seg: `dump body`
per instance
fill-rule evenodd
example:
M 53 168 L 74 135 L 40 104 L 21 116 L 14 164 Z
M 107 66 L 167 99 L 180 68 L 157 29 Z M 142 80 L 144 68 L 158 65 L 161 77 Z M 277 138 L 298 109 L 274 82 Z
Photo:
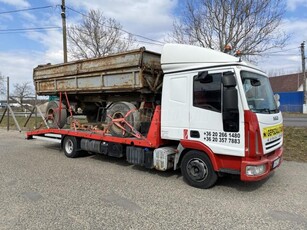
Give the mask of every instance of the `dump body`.
M 64 91 L 70 94 L 112 93 L 113 92 L 135 92 L 150 93 L 158 91 L 161 87 L 162 77 L 162 73 L 160 63 L 160 54 L 148 51 L 141 47 L 140 49 L 99 58 L 89 59 L 54 65 L 49 64 L 45 65 L 40 65 L 33 70 L 33 78 L 37 95 L 54 95 Z

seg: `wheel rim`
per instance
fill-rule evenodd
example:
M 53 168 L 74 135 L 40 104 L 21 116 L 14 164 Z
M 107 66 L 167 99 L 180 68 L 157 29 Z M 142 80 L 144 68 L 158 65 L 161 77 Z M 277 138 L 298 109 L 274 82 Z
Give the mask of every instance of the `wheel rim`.
M 73 151 L 73 142 L 71 140 L 67 140 L 65 144 L 65 151 L 69 154 L 71 154 Z
M 52 124 L 54 121 L 54 116 L 55 114 L 53 109 L 49 109 L 47 113 L 47 122 L 48 124 Z
M 115 112 L 112 117 L 112 119 L 120 119 L 126 117 L 124 116 L 126 115 L 121 112 Z M 122 132 L 123 136 L 125 134 L 124 130 L 123 130 L 115 124 L 113 126 L 113 130 L 117 133 L 118 133 Z M 123 120 L 122 122 L 118 122 L 121 126 L 127 128 L 125 127 L 125 123 Z
M 198 158 L 194 158 L 190 160 L 187 165 L 186 168 L 188 174 L 191 179 L 198 182 L 202 181 L 206 179 L 208 175 L 208 168 L 205 162 L 202 160 Z

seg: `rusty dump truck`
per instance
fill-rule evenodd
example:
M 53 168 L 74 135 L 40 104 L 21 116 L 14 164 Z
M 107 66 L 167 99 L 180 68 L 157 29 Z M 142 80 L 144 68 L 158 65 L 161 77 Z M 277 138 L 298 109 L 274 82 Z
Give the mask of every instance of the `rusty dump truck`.
M 256 181 L 265 178 L 281 164 L 283 149 L 283 120 L 269 82 L 268 78 L 261 70 L 237 57 L 209 49 L 179 44 L 165 44 L 161 55 L 143 48 L 104 57 L 53 65 L 41 65 L 34 69 L 33 76 L 36 91 L 38 95 L 56 96 L 56 100 L 52 100 L 48 103 L 45 113 L 46 128 L 37 129 L 27 132 L 27 139 L 41 138 L 59 142 L 63 148 L 66 157 L 77 157 L 84 152 L 102 154 L 114 157 L 125 157 L 129 163 L 159 170 L 180 169 L 185 180 L 190 185 L 201 188 L 209 188 L 215 184 L 219 176 L 226 174 L 238 175 L 243 181 Z M 78 121 L 77 114 L 87 118 L 86 122 Z
M 162 71 L 160 63 L 160 54 L 148 51 L 141 47 L 140 49 L 101 58 L 91 59 L 78 61 L 65 64 L 51 65 L 41 65 L 34 69 L 33 76 L 36 91 L 38 95 L 59 95 L 60 92 L 66 92 L 71 106 L 75 114 L 80 113 L 86 115 L 88 122 L 103 121 L 106 117 L 106 108 L 112 103 L 123 101 L 130 103 L 120 104 L 122 109 L 134 109 L 136 105 L 142 102 L 154 102 L 157 100 L 161 100 L 160 96 L 162 87 Z M 54 113 L 54 110 L 59 108 L 59 101 L 50 102 L 47 108 L 49 126 L 62 128 L 66 122 L 67 112 L 67 107 L 63 104 L 60 118 L 58 118 L 58 113 Z M 137 123 L 133 115 L 134 123 Z M 98 110 L 103 108 L 105 111 Z

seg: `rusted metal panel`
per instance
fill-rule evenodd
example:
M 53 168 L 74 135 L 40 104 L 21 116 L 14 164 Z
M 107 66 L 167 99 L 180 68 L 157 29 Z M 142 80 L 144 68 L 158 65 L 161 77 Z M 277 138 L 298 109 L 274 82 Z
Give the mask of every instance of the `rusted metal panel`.
M 47 95 L 62 91 L 81 92 L 87 92 L 91 93 L 107 91 L 112 93 L 112 90 L 117 92 L 121 90 L 130 91 L 147 88 L 150 92 L 154 90 L 152 86 L 157 80 L 162 81 L 158 74 L 159 72 L 161 76 L 162 71 L 160 65 L 160 54 L 148 51 L 143 48 L 140 49 L 100 58 L 82 60 L 68 63 L 53 65 L 49 64 L 35 68 L 33 74 L 33 78 L 35 83 L 37 94 L 42 95 Z
M 135 77 L 135 72 L 130 72 L 132 73 L 127 73 L 119 75 L 111 75 L 113 74 L 108 75 L 104 75 L 103 78 L 104 86 L 107 88 L 119 88 L 123 87 L 124 88 L 128 87 L 135 88 L 141 88 L 142 86 L 141 84 L 140 86 L 140 81 L 138 77 Z
M 77 88 L 76 83 L 76 82 L 75 78 L 68 78 L 66 79 L 62 79 L 56 80 L 56 89 L 59 91 L 66 91 L 73 90 Z
M 104 86 L 102 84 L 101 76 L 90 76 L 92 77 L 87 77 L 77 78 L 77 88 L 80 89 L 86 89 L 103 88 Z
M 54 80 L 48 80 L 50 81 L 45 81 L 43 82 L 37 81 L 35 85 L 36 85 L 36 91 L 39 92 L 47 92 L 51 90 L 51 89 L 56 90 L 56 85 Z

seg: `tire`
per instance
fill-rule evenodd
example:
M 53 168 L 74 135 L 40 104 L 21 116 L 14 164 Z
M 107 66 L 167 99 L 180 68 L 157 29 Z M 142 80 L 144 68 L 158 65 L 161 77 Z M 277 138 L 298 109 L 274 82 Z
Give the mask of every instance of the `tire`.
M 136 108 L 132 103 L 124 102 L 116 102 L 108 109 L 107 114 L 106 121 L 109 125 L 112 121 L 112 119 L 121 118 L 123 118 L 129 111 L 137 109 Z M 108 128 L 113 136 L 122 137 L 126 137 L 131 136 L 130 132 L 132 131 L 130 127 L 124 123 L 122 124 L 128 132 L 124 132 L 117 125 L 113 124 Z M 135 111 L 131 113 L 125 119 L 134 129 L 139 130 L 140 125 L 139 118 L 139 111 Z
M 59 101 L 50 101 L 47 106 L 46 109 L 46 111 L 47 123 L 50 128 L 63 128 L 66 123 L 67 119 L 67 113 L 66 108 L 64 104 L 62 104 L 61 114 L 60 116 L 59 110 Z M 59 118 L 60 117 L 60 120 Z
M 183 157 L 181 164 L 181 170 L 184 180 L 190 185 L 194 187 L 206 189 L 212 187 L 216 182 L 218 178 L 217 174 L 214 170 L 211 162 L 209 158 L 204 152 L 192 150 L 192 151 L 187 152 Z
M 65 155 L 70 158 L 75 158 L 80 156 L 81 155 L 81 151 L 78 151 L 78 142 L 76 138 L 77 137 L 67 136 L 66 136 L 63 141 L 63 147 Z

